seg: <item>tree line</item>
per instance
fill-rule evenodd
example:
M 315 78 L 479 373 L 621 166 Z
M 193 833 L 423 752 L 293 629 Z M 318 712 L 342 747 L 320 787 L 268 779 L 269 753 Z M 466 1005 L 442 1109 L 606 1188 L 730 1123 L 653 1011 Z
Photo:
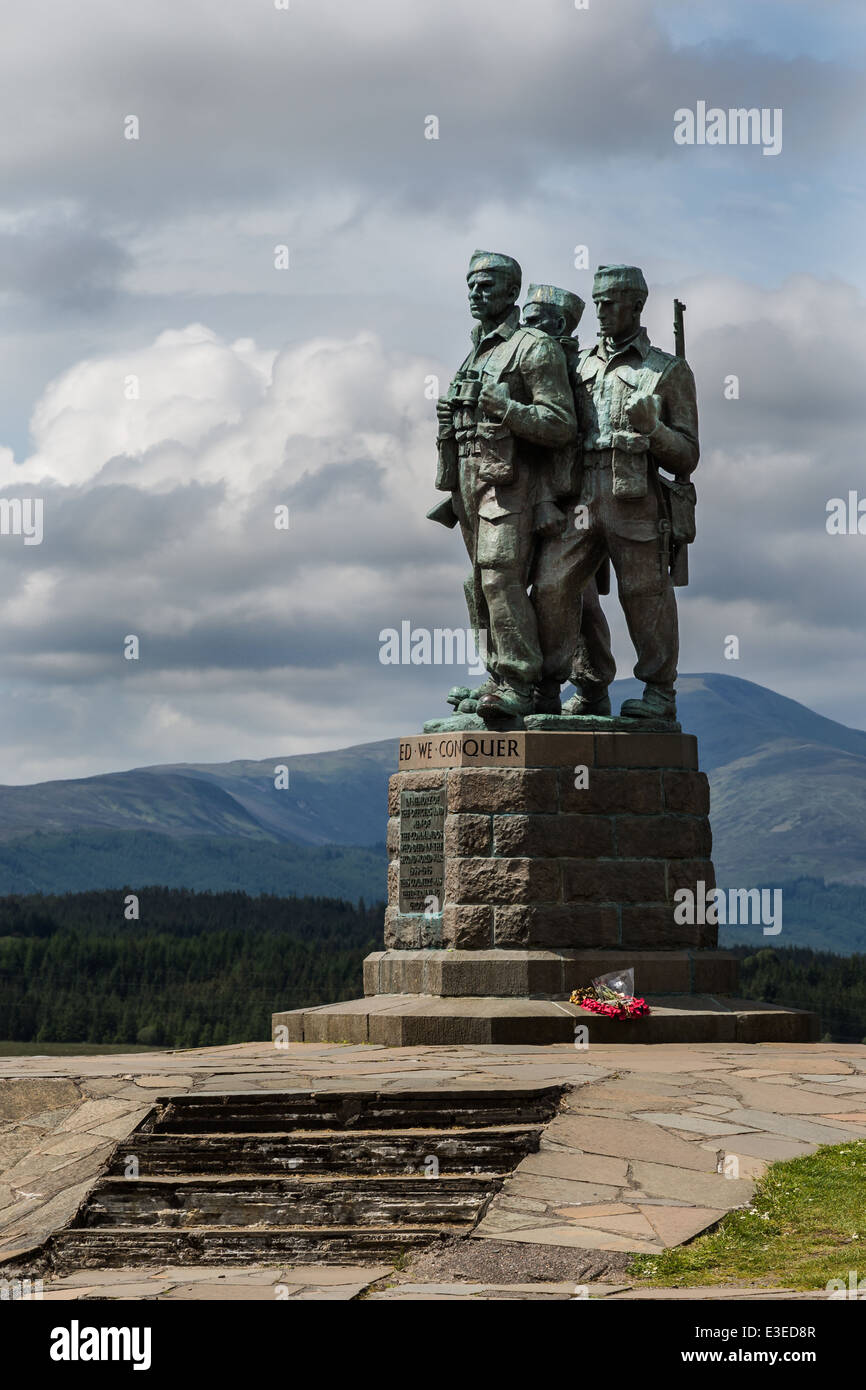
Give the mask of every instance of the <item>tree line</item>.
M 363 956 L 381 948 L 383 905 L 354 904 L 328 897 L 287 897 L 153 887 L 136 890 L 106 890 L 60 895 L 16 895 L 0 898 L 0 1040 L 189 1047 L 267 1039 L 272 1011 L 323 1004 L 360 995 Z M 732 948 L 741 959 L 741 996 L 819 1012 L 824 1036 L 835 1041 L 866 1042 L 866 955 L 839 955 L 802 946 L 762 948 L 744 945 Z
M 381 945 L 383 907 L 319 897 L 251 896 L 242 892 L 208 893 L 155 887 L 136 890 L 138 919 L 124 916 L 134 908 L 131 892 L 110 890 L 51 896 L 17 895 L 0 899 L 0 1039 L 30 1042 L 77 1042 L 188 1047 L 266 1039 L 270 1034 L 270 1014 L 276 1010 L 326 1003 L 359 995 L 362 959 Z
M 820 1015 L 823 1041 L 866 1043 L 866 955 L 843 956 L 804 947 L 765 948 L 755 952 L 748 946 L 732 947 L 740 959 L 740 994 L 744 997 L 813 1011 Z

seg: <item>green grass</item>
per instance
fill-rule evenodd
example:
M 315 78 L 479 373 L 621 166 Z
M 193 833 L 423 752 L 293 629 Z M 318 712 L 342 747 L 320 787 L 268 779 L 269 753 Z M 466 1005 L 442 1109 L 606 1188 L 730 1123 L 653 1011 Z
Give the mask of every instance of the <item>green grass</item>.
M 145 1046 L 134 1044 L 105 1045 L 82 1042 L 67 1042 L 61 1043 L 4 1041 L 0 1040 L 0 1056 L 11 1056 L 15 1057 L 99 1055 L 155 1052 L 168 1050 L 164 1048 Z
M 741 1283 L 800 1289 L 822 1289 L 830 1278 L 848 1280 L 849 1270 L 866 1277 L 866 1139 L 819 1148 L 814 1154 L 772 1164 L 758 1182 L 751 1206 L 727 1214 L 712 1232 L 657 1256 L 635 1256 L 628 1272 L 654 1288 Z

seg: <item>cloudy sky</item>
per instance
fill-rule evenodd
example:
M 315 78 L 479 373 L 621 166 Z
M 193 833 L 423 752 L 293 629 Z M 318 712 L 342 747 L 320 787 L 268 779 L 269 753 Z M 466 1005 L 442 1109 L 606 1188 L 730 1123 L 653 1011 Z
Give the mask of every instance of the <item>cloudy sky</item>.
M 699 524 L 689 591 L 680 591 L 683 671 L 721 670 L 770 686 L 842 721 L 864 727 L 866 536 L 827 535 L 827 499 L 866 492 L 863 189 L 865 15 L 860 0 L 592 0 L 582 11 L 568 0 L 289 0 L 149 0 L 146 5 L 48 0 L 7 14 L 0 58 L 0 295 L 0 497 L 44 499 L 44 541 L 0 535 L 0 782 L 27 782 L 172 761 L 223 761 L 336 747 L 417 730 L 464 670 L 382 666 L 378 638 L 382 628 L 463 626 L 461 538 L 423 519 L 434 494 L 434 405 L 424 392 L 428 375 L 447 377 L 466 351 L 465 265 L 475 245 L 516 254 L 526 275 L 590 294 L 591 270 L 574 268 L 576 245 L 598 261 L 639 262 L 652 288 L 646 319 L 655 342 L 671 348 L 671 297 L 687 301 L 688 353 L 698 380 L 702 441 Z M 697 104 L 782 109 L 783 149 L 675 144 L 674 111 Z M 613 599 L 608 601 L 623 676 L 634 660 Z M 139 636 L 140 660 L 123 659 L 126 635 Z M 290 507 L 289 531 L 274 529 L 274 507 Z M 740 660 L 724 659 L 727 636 L 739 637 Z M 739 400 L 724 399 L 727 376 L 739 377 Z M 289 269 L 275 268 L 275 247 L 288 246 Z M 439 139 L 425 139 L 427 117 L 438 118 Z M 591 306 L 580 337 L 595 340 Z

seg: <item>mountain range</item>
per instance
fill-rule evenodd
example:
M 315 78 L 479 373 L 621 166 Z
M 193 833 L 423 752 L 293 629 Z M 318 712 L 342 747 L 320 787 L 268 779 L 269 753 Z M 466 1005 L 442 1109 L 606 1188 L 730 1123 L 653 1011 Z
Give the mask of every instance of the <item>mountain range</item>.
M 387 778 L 396 766 L 397 738 L 321 753 L 219 763 L 165 765 L 67 781 L 0 787 L 0 893 L 62 892 L 160 883 L 172 887 L 376 899 L 383 897 Z M 853 887 L 866 885 L 866 733 L 835 722 L 776 692 L 725 673 L 683 675 L 678 682 L 679 717 L 684 730 L 698 735 L 701 765 L 711 779 L 715 866 L 720 885 L 741 887 L 788 882 L 804 876 Z M 616 682 L 616 700 L 638 693 L 636 681 Z M 282 763 L 289 768 L 289 787 L 275 788 L 275 768 Z

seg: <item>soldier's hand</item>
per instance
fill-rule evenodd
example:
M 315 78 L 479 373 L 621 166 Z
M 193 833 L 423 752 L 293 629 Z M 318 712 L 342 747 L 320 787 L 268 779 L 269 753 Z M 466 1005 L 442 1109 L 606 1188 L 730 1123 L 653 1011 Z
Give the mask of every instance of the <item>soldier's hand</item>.
M 533 516 L 533 532 L 540 537 L 550 537 L 562 534 L 566 525 L 566 515 L 551 501 L 544 501 L 535 506 Z
M 483 412 L 492 418 L 497 420 L 503 417 L 510 402 L 510 393 L 506 384 L 498 383 L 489 384 L 485 383 L 480 392 L 479 403 Z
M 627 407 L 626 411 L 630 425 L 635 432 L 642 434 L 651 434 L 658 424 L 660 417 L 661 400 L 657 395 L 647 394 L 640 394 L 632 398 Z
M 441 425 L 450 425 L 452 422 L 452 408 L 450 402 L 444 397 L 437 398 L 436 411 L 438 420 Z

